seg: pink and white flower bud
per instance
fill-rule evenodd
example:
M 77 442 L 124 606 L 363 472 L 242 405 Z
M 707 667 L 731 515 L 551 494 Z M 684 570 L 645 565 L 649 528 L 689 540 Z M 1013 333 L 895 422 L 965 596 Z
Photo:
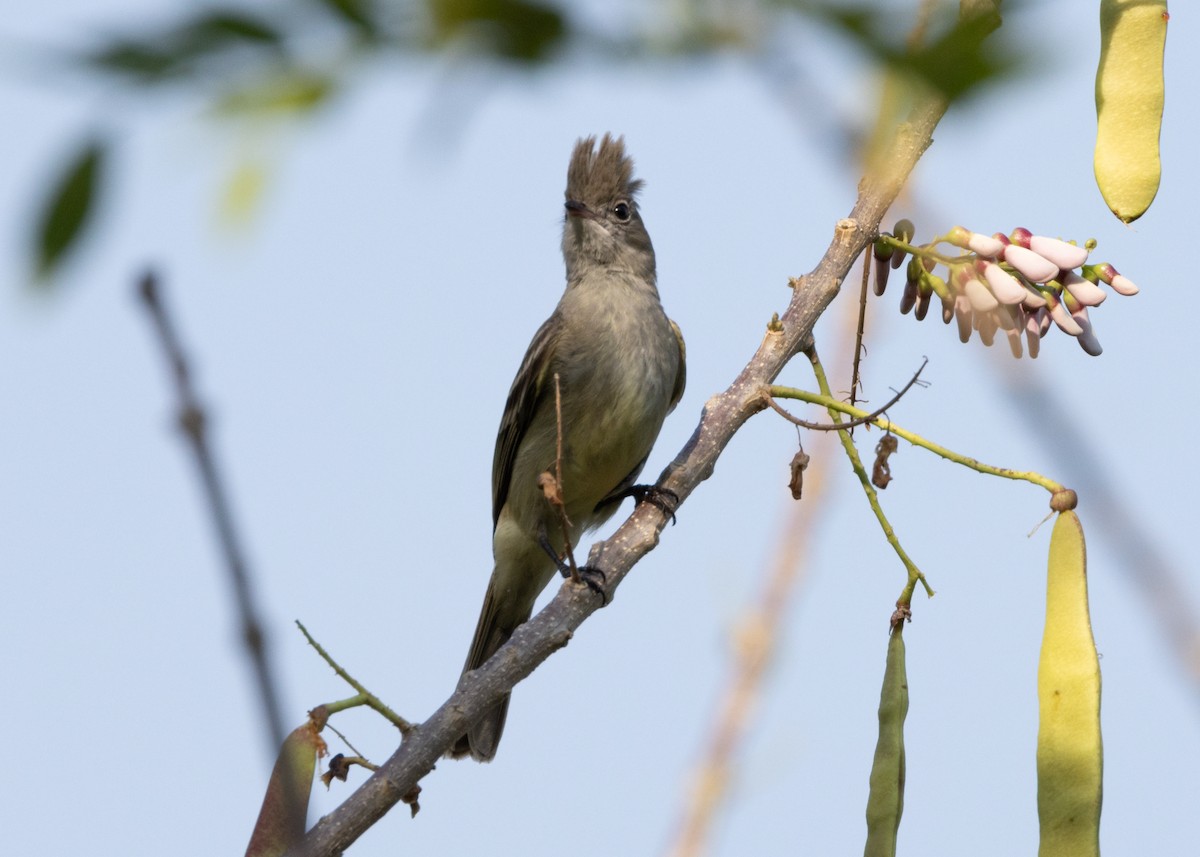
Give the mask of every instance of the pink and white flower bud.
M 1040 341 L 1041 337 L 1040 322 L 1037 314 L 1033 314 L 1026 317 L 1025 330 L 1026 340 L 1029 353 L 1031 359 L 1036 359 L 1040 349 Z M 1037 312 L 1043 314 L 1046 310 L 1042 309 Z
M 1079 336 L 1083 331 L 1082 327 L 1078 324 L 1061 301 L 1049 296 L 1047 309 L 1052 320 L 1064 332 L 1072 336 Z
M 1049 312 L 1048 307 L 1038 311 L 1037 320 L 1038 318 L 1038 329 L 1039 337 L 1044 338 L 1049 330 L 1052 321 Z
M 948 293 L 941 297 L 942 303 L 942 318 L 944 324 L 949 324 L 955 315 L 955 298 Z
M 972 331 L 972 313 L 971 304 L 968 298 L 963 294 L 958 294 L 954 301 L 954 310 L 960 341 L 966 344 L 970 339 Z
M 1123 275 L 1116 274 L 1110 283 L 1111 287 L 1118 293 L 1125 296 L 1131 296 L 1135 295 L 1140 291 L 1137 285 Z
M 1000 304 L 982 281 L 976 277 L 972 276 L 963 280 L 963 292 L 970 302 L 974 310 L 981 313 L 986 313 L 996 308 Z
M 1106 299 L 1107 294 L 1092 282 L 1080 276 L 1072 270 L 1065 273 L 1059 280 L 1067 292 L 1082 306 L 1097 306 Z
M 1087 261 L 1088 252 L 1085 248 L 1054 238 L 1037 235 L 1032 235 L 1029 240 L 1028 248 L 1039 255 L 1058 265 L 1059 269 L 1068 270 L 1080 267 Z
M 1041 291 L 1038 289 L 1030 287 L 1026 287 L 1026 293 L 1022 304 L 1027 310 L 1032 311 L 1040 309 L 1046 306 L 1047 302 Z
M 1077 338 L 1084 351 L 1092 356 L 1099 356 L 1103 350 L 1095 334 L 1089 318 L 1086 306 L 1081 306 L 1071 313 L 1071 318 L 1081 327 L 1081 332 Z
M 960 226 L 955 226 L 947 233 L 946 240 L 955 246 L 972 251 L 982 257 L 993 259 L 998 258 L 1003 251 L 1004 244 L 995 238 L 970 231 Z
M 918 289 L 916 281 L 910 279 L 906 281 L 900 302 L 899 309 L 902 314 L 906 314 L 911 311 L 916 302 Z
M 1024 286 L 1014 277 L 1005 271 L 998 265 L 992 262 L 978 261 L 976 265 L 976 272 L 980 274 L 994 296 L 1001 304 L 1010 305 L 1018 304 L 1026 299 L 1027 292 Z
M 1040 283 L 1048 282 L 1058 275 L 1059 267 L 1054 263 L 1031 250 L 1011 243 L 1004 251 L 1004 260 L 1030 281 Z
M 1010 330 L 1006 330 L 1006 333 L 1011 351 L 1014 357 L 1018 359 L 1022 358 L 1022 338 L 1023 328 L 1015 328 Z
M 977 329 L 981 340 L 985 346 L 990 347 L 993 345 L 998 326 L 996 318 L 994 313 L 977 313 L 975 317 L 977 322 Z

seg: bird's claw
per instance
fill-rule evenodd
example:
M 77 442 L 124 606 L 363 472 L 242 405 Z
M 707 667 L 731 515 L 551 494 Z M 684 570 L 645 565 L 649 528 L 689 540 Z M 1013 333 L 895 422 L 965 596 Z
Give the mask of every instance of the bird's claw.
M 673 526 L 676 522 L 675 512 L 679 505 L 680 499 L 677 493 L 670 489 L 661 487 L 657 485 L 634 485 L 628 489 L 627 495 L 634 498 L 636 504 L 647 502 L 661 510 L 669 519 Z
M 603 605 L 607 605 L 610 601 L 607 591 L 607 578 L 605 572 L 599 568 L 587 565 L 578 567 L 578 579 L 592 591 L 602 598 Z

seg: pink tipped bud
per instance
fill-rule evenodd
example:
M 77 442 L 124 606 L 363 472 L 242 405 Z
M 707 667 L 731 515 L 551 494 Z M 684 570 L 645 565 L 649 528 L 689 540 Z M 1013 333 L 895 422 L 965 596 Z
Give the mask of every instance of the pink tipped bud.
M 1044 308 L 1038 311 L 1037 317 L 1038 321 L 1038 329 L 1039 337 L 1044 338 L 1050 327 L 1052 321 L 1050 316 L 1048 308 Z
M 1075 320 L 1061 301 L 1051 296 L 1048 300 L 1048 310 L 1050 317 L 1062 331 L 1072 336 L 1079 336 L 1082 332 L 1082 328 Z
M 1050 281 L 1058 275 L 1059 269 L 1057 265 L 1034 252 L 1026 248 L 1011 244 L 1005 248 L 1004 259 L 1020 273 L 1032 282 L 1042 283 Z
M 918 293 L 917 282 L 909 278 L 906 282 L 902 295 L 899 307 L 901 313 L 906 314 L 911 311 L 916 301 Z
M 1018 227 L 1011 232 L 1009 236 L 1012 243 L 1027 249 L 1030 248 L 1033 235 L 1030 230 L 1023 227 Z
M 1066 272 L 1060 280 L 1065 290 L 1082 306 L 1097 306 L 1106 299 L 1107 294 L 1095 284 L 1077 274 L 1072 270 Z
M 954 305 L 954 311 L 957 324 L 960 341 L 964 343 L 969 342 L 972 331 L 972 315 L 971 304 L 965 295 L 960 294 L 955 298 Z
M 1117 274 L 1112 279 L 1110 286 L 1118 293 L 1125 296 L 1136 295 L 1139 291 L 1139 287 L 1123 275 Z
M 1077 310 L 1071 313 L 1071 318 L 1081 327 L 1081 332 L 1077 338 L 1080 345 L 1086 353 L 1092 356 L 1099 356 L 1102 352 L 1102 348 L 1095 334 L 1088 315 L 1087 308 L 1082 306 Z
M 976 318 L 978 322 L 977 328 L 981 340 L 985 346 L 990 347 L 993 345 L 998 326 L 994 313 L 977 313 Z
M 976 277 L 972 276 L 963 282 L 963 292 L 970 302 L 972 307 L 976 312 L 983 313 L 989 312 L 997 307 L 999 303 L 983 282 Z
M 1011 275 L 992 262 L 978 261 L 976 265 L 976 272 L 980 274 L 997 300 L 1002 304 L 1011 305 L 1018 304 L 1025 300 L 1027 292 L 1024 286 Z
M 955 299 L 948 294 L 941 297 L 942 303 L 942 318 L 944 324 L 949 324 L 951 320 L 955 317 Z
M 993 313 L 999 328 L 1006 331 L 1015 329 L 1023 325 L 1023 312 L 1019 306 L 1015 307 L 999 305 Z
M 972 232 L 960 226 L 955 226 L 947 234 L 945 240 L 958 247 L 972 251 L 982 257 L 993 259 L 998 258 L 1004 250 L 1004 244 L 995 238 L 978 233 Z
M 1029 315 L 1026 320 L 1025 331 L 1028 350 L 1031 359 L 1036 359 L 1040 349 L 1040 340 L 1041 336 L 1039 320 L 1035 315 Z M 1044 309 L 1037 312 L 1045 313 Z
M 1015 328 L 1010 330 L 1006 330 L 1006 333 L 1011 351 L 1014 357 L 1018 359 L 1022 358 L 1022 328 Z
M 918 295 L 914 315 L 918 321 L 923 321 L 928 312 L 933 291 L 921 289 Z
M 1032 311 L 1040 309 L 1046 306 L 1047 302 L 1043 294 L 1039 289 L 1032 287 L 1027 287 L 1025 297 L 1022 304 L 1026 309 Z
M 1035 235 L 1029 239 L 1028 246 L 1032 251 L 1054 263 L 1061 269 L 1068 270 L 1080 267 L 1085 263 L 1088 257 L 1088 251 L 1084 248 L 1058 239 Z
M 881 258 L 876 254 L 874 258 L 874 270 L 875 274 L 874 285 L 874 295 L 881 296 L 885 291 L 889 274 L 891 269 L 890 264 L 891 255 L 889 251 L 887 255 Z

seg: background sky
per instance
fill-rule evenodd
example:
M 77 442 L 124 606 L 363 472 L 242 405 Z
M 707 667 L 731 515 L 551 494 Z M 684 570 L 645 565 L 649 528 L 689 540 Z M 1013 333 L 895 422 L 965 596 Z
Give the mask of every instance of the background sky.
M 834 124 L 871 115 L 872 79 L 841 41 L 808 24 L 788 30 L 792 74 L 735 57 L 616 66 L 594 59 L 560 62 L 544 73 L 462 69 L 454 60 L 377 61 L 342 98 L 306 122 L 254 127 L 217 122 L 200 99 L 127 93 L 56 72 L 19 50 L 0 68 L 0 115 L 6 116 L 0 214 L 0 661 L 9 775 L 0 780 L 0 819 L 11 854 L 238 854 L 245 848 L 271 763 L 209 522 L 177 431 L 164 365 L 133 290 L 139 272 L 155 264 L 189 352 L 252 565 L 291 726 L 316 704 L 350 695 L 290 624 L 299 618 L 354 675 L 408 719 L 423 720 L 454 688 L 490 570 L 490 466 L 498 415 L 529 338 L 557 300 L 564 280 L 558 246 L 566 158 L 580 135 L 622 132 L 646 185 L 641 209 L 657 250 L 662 302 L 688 338 L 689 390 L 664 429 L 646 472 L 654 477 L 690 436 L 705 401 L 731 383 L 788 297 L 787 278 L 811 269 L 852 204 L 857 177 Z M 1200 766 L 1196 649 L 1186 666 L 1153 599 L 1194 615 L 1196 320 L 1200 305 L 1188 258 L 1197 186 L 1191 162 L 1200 28 L 1179 3 L 1168 42 L 1163 188 L 1146 217 L 1126 228 L 1107 211 L 1092 179 L 1096 3 L 1061 0 L 1010 17 L 1014 41 L 1032 45 L 1041 67 L 947 116 L 893 217 L 912 216 L 922 240 L 957 223 L 985 233 L 1017 227 L 1100 243 L 1093 259 L 1111 261 L 1143 288 L 1136 298 L 1112 297 L 1092 315 L 1106 353 L 1094 359 L 1056 331 L 1035 362 L 959 342 L 952 329 L 898 315 L 898 286 L 870 306 L 865 385 L 871 402 L 886 401 L 928 355 L 927 381 L 890 412 L 898 423 L 988 463 L 1037 470 L 1081 489 L 1094 627 L 1104 676 L 1105 796 L 1101 840 L 1107 854 L 1193 854 L 1196 771 Z M 734 627 L 756 598 L 783 529 L 798 520 L 785 484 L 796 431 L 768 412 L 749 422 L 611 604 L 515 692 L 503 745 L 493 765 L 443 762 L 424 782 L 418 818 L 396 809 L 355 845 L 351 854 L 658 854 L 668 847 L 728 671 Z M 883 502 L 901 539 L 939 594 L 916 599 L 908 640 L 908 778 L 900 854 L 1007 856 L 1036 851 L 1036 678 L 1049 532 L 1044 491 L 971 473 L 902 443 Z M 859 852 L 889 614 L 905 579 L 840 453 L 829 453 L 825 491 L 799 514 L 816 516 L 804 572 L 711 849 L 715 855 Z M 36 199 L 83 132 L 107 130 L 120 142 L 102 227 L 49 293 L 30 287 L 27 248 Z M 9 45 L 72 45 L 179 11 L 173 0 L 17 1 L 0 33 Z M 264 201 L 247 226 L 220 216 L 222 188 L 247 161 L 270 167 Z M 334 721 L 369 758 L 385 760 L 396 739 L 373 714 L 352 711 Z M 1146 550 L 1127 551 L 1139 527 L 1182 581 L 1178 590 L 1148 589 Z M 817 328 L 817 343 L 833 364 L 856 288 L 848 288 Z M 1070 423 L 1006 391 L 1044 386 Z M 1120 516 L 1101 519 L 1092 479 L 1114 487 Z M 315 788 L 314 819 L 350 792 Z M 780 381 L 815 387 L 801 360 Z M 858 437 L 868 458 L 876 435 Z

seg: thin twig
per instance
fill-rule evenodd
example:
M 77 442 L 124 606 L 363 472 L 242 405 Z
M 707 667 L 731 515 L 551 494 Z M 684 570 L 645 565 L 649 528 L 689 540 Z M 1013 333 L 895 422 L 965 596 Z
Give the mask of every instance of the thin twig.
M 925 358 L 921 366 L 905 386 L 880 408 L 866 415 L 841 423 L 817 423 L 805 421 L 789 413 L 774 401 L 773 394 L 774 387 L 769 388 L 768 392 L 764 394 L 766 403 L 775 411 L 797 426 L 813 430 L 824 431 L 840 431 L 850 429 L 863 424 L 874 423 L 905 395 L 912 386 L 917 383 L 921 373 L 928 363 L 928 358 Z
M 356 697 L 333 703 L 327 703 L 324 707 L 331 713 L 353 707 L 365 705 L 378 712 L 399 729 L 402 734 L 407 734 L 413 727 L 409 721 L 397 714 L 345 670 L 338 662 L 333 659 L 300 621 L 296 619 L 295 623 L 308 642 L 318 654 L 334 671 L 337 675 L 358 692 Z
M 789 398 L 813 404 L 867 421 L 941 457 L 981 473 L 1014 480 L 1029 482 L 1045 489 L 1053 495 L 1065 490 L 1063 485 L 1035 471 L 1022 471 L 989 465 L 930 441 L 882 416 L 871 418 L 860 409 L 852 407 L 829 395 L 817 394 L 795 388 L 778 385 L 771 385 L 764 400 L 771 398 Z
M 852 374 L 850 392 L 850 402 L 852 406 L 857 404 L 857 393 L 861 384 L 860 366 L 862 353 L 871 265 L 873 261 L 873 253 L 865 252 L 861 255 L 862 269 L 859 309 L 857 316 L 855 342 L 852 365 Z M 886 405 L 881 411 L 886 409 Z M 804 426 L 810 428 L 814 426 Z
M 558 372 L 554 373 L 556 420 L 556 461 L 555 466 L 556 498 L 550 501 L 555 507 L 558 513 L 561 527 L 563 532 L 565 557 L 569 567 L 571 580 L 578 584 L 581 580 L 574 556 L 570 530 L 571 523 L 565 511 L 565 494 L 563 474 L 563 426 L 561 404 L 560 377 Z
M 908 572 L 908 580 L 905 590 L 911 600 L 911 592 L 918 580 L 931 598 L 934 593 L 924 575 L 903 549 L 879 502 L 878 495 L 867 474 L 848 431 L 838 433 L 839 438 L 856 474 L 859 478 L 870 505 L 888 541 Z M 811 362 L 820 389 L 825 396 L 832 398 L 829 383 L 816 352 L 815 345 L 811 344 L 804 350 Z M 829 408 L 830 417 L 837 423 L 841 418 L 837 409 Z
M 206 415 L 192 386 L 190 369 L 174 326 L 161 299 L 156 273 L 148 270 L 139 283 L 139 294 L 152 319 L 174 385 L 178 406 L 178 421 L 192 451 L 232 588 L 241 625 L 242 641 L 253 672 L 272 754 L 283 744 L 285 734 L 275 677 L 270 665 L 265 634 L 256 605 L 251 575 L 244 557 L 227 494 L 209 444 Z

